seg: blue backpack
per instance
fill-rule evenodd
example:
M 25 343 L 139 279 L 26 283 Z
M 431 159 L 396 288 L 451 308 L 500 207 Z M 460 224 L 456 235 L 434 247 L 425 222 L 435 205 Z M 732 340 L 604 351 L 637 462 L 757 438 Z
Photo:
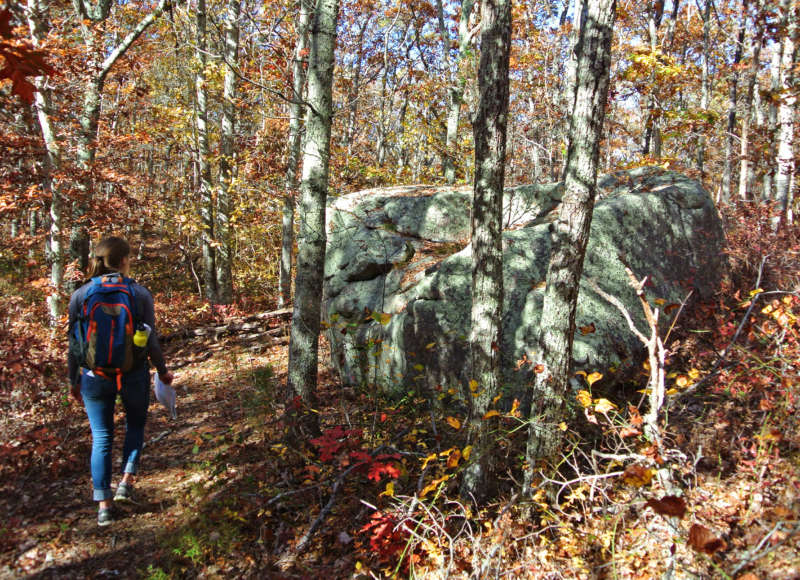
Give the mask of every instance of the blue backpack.
M 73 337 L 79 365 L 92 371 L 102 377 L 116 380 L 118 388 L 121 388 L 121 375 L 131 370 L 136 362 L 142 358 L 146 349 L 135 347 L 133 340 L 138 321 L 135 292 L 132 285 L 132 280 L 115 274 L 93 277 L 80 310 L 78 319 L 73 329 Z

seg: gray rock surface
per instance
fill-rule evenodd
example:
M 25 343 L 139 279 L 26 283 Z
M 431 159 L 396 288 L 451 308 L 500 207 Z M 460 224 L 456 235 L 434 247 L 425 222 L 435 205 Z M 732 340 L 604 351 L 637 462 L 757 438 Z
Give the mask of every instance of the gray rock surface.
M 454 388 L 461 391 L 470 380 L 469 345 L 471 249 L 468 243 L 471 189 L 414 186 L 364 191 L 333 199 L 328 211 L 328 239 L 323 310 L 334 365 L 345 384 L 370 386 L 396 395 L 411 389 Z M 694 296 L 709 297 L 715 291 L 724 262 L 722 226 L 710 197 L 697 181 L 661 168 L 640 168 L 601 177 L 581 284 L 577 316 L 578 327 L 594 328 L 594 332 L 576 333 L 573 356 L 575 369 L 622 377 L 639 364 L 643 349 L 618 310 L 589 287 L 588 278 L 623 302 L 640 329 L 647 331 L 642 311 L 625 271 L 626 263 L 640 279 L 648 275 L 647 295 L 651 303 L 671 312 L 661 316 L 665 327 L 676 313 L 669 305 L 681 303 L 693 289 Z M 506 191 L 504 245 L 504 329 L 501 347 L 505 384 L 509 392 L 520 393 L 530 384 L 532 369 L 519 361 L 536 359 L 536 338 L 551 244 L 549 224 L 556 216 L 563 188 L 562 184 L 517 187 Z

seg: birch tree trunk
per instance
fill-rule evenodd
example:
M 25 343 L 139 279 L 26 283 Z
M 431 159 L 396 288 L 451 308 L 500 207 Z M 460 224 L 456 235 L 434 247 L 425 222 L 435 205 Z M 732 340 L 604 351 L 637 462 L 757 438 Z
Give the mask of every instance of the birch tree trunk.
M 553 225 L 553 248 L 548 269 L 538 340 L 538 355 L 544 371 L 536 374 L 530 418 L 529 435 L 526 457 L 529 466 L 525 475 L 525 493 L 529 492 L 536 461 L 555 452 L 560 441 L 558 428 L 568 387 L 579 285 L 594 205 L 598 159 L 609 83 L 612 31 L 615 15 L 615 0 L 589 1 L 576 48 L 576 97 L 569 130 L 570 135 L 564 196 L 558 219 Z
M 164 11 L 167 0 L 160 0 L 156 7 L 136 24 L 126 36 L 114 47 L 110 49 L 104 45 L 105 24 L 112 7 L 112 0 L 73 0 L 73 5 L 77 15 L 88 54 L 87 61 L 87 73 L 84 83 L 84 95 L 82 111 L 79 116 L 79 130 L 76 151 L 77 166 L 85 173 L 79 184 L 83 199 L 73 204 L 73 224 L 70 236 L 70 257 L 78 262 L 80 268 L 85 270 L 88 264 L 89 242 L 88 233 L 83 224 L 83 218 L 86 214 L 93 196 L 94 184 L 90 171 L 96 155 L 99 123 L 102 106 L 102 96 L 105 80 L 115 63 L 132 45 L 139 37 Z
M 777 158 L 776 136 L 778 131 L 778 107 L 776 103 L 779 93 L 781 85 L 781 72 L 782 42 L 772 45 L 770 68 L 770 98 L 768 104 L 767 118 L 768 132 L 770 136 L 769 151 L 768 157 L 771 159 Z M 762 200 L 770 200 L 775 198 L 775 184 L 777 173 L 776 167 L 771 163 L 765 172 L 764 176 Z
M 213 190 L 212 192 L 208 121 L 206 75 L 207 57 L 206 16 L 206 0 L 197 0 L 196 28 L 197 46 L 196 55 L 198 62 L 195 77 L 197 149 L 198 182 L 200 197 L 202 266 L 205 298 L 214 303 L 218 302 L 214 239 L 214 225 L 215 219 Z
M 750 66 L 747 78 L 743 103 L 741 136 L 740 141 L 740 163 L 738 193 L 738 199 L 743 200 L 748 199 L 748 187 L 751 181 L 751 171 L 748 158 L 749 138 L 749 131 L 753 110 L 754 96 L 760 68 L 760 57 L 764 31 L 764 21 L 763 12 L 765 0 L 759 0 L 754 18 L 754 31 L 751 41 L 751 47 Z
M 786 26 L 786 35 L 782 46 L 781 69 L 781 98 L 778 110 L 779 129 L 777 159 L 776 158 L 777 172 L 775 184 L 776 200 L 779 206 L 778 226 L 792 219 L 790 202 L 791 194 L 791 184 L 793 180 L 795 167 L 794 154 L 794 115 L 797 98 L 794 92 L 794 72 L 798 24 L 796 3 L 791 0 L 781 0 L 782 21 Z
M 288 382 L 294 395 L 301 398 L 304 404 L 312 410 L 316 404 L 316 395 L 321 304 L 326 242 L 325 217 L 329 168 L 332 109 L 332 85 L 339 0 L 316 0 L 316 4 L 311 32 L 308 72 L 306 136 L 304 142 L 302 173 L 299 204 L 297 209 L 299 222 L 297 265 L 295 280 L 295 296 L 289 348 Z M 312 431 L 318 431 L 316 415 L 308 412 L 306 423 Z
M 742 56 L 749 5 L 749 0 L 742 0 L 741 11 L 741 18 L 735 38 L 735 43 L 732 69 L 728 79 L 729 85 L 729 102 L 727 114 L 727 122 L 721 199 L 726 203 L 731 200 L 731 188 L 733 165 L 733 159 L 736 119 L 737 99 L 739 75 L 738 69 Z
M 448 90 L 446 136 L 443 160 L 443 166 L 445 182 L 450 185 L 456 182 L 456 169 L 454 160 L 457 154 L 458 130 L 460 119 L 460 112 L 463 101 L 466 84 L 466 77 L 460 74 L 461 63 L 472 39 L 469 28 L 469 20 L 474 4 L 474 0 L 462 0 L 460 10 L 458 33 L 458 50 L 454 65 L 451 68 L 450 59 L 450 38 L 444 23 L 444 13 L 442 0 L 437 0 L 437 5 L 439 29 L 443 50 L 443 57 L 444 65 L 448 70 L 450 77 Z
M 46 245 L 46 255 L 49 262 L 51 288 L 47 300 L 51 328 L 56 326 L 63 311 L 63 305 L 59 295 L 63 285 L 64 265 L 64 254 L 62 242 L 62 226 L 63 198 L 58 183 L 53 180 L 53 173 L 61 168 L 61 150 L 52 121 L 52 96 L 46 77 L 37 77 L 34 81 L 34 104 L 39 125 L 46 151 L 43 189 L 50 194 L 51 200 L 49 208 L 50 224 Z M 42 0 L 27 0 L 27 20 L 31 38 L 35 47 L 39 48 L 46 37 L 47 27 Z
M 290 105 L 287 174 L 282 209 L 282 234 L 281 257 L 279 276 L 279 290 L 278 307 L 282 308 L 291 302 L 292 257 L 294 242 L 294 221 L 295 195 L 298 188 L 298 167 L 300 158 L 303 117 L 305 113 L 305 107 L 303 103 L 303 91 L 306 79 L 305 67 L 308 44 L 308 30 L 311 14 L 309 0 L 299 0 L 299 11 L 297 23 L 297 37 L 292 67 L 292 101 Z
M 701 66 L 701 98 L 700 107 L 705 113 L 710 106 L 711 92 L 710 65 L 710 15 L 712 0 L 705 0 L 705 4 L 702 12 L 703 26 L 703 50 Z M 700 173 L 702 179 L 705 175 L 705 151 L 706 139 L 703 131 L 698 138 L 697 163 L 697 168 Z
M 235 181 L 234 176 L 236 161 L 234 146 L 235 142 L 236 108 L 236 69 L 238 65 L 240 0 L 230 0 L 227 7 L 224 28 L 224 44 L 223 53 L 225 64 L 220 142 L 219 185 L 217 196 L 217 211 L 215 229 L 217 243 L 216 258 L 216 285 L 218 302 L 222 304 L 230 304 L 233 300 L 232 266 L 233 256 L 233 239 L 230 221 L 232 212 Z
M 484 421 L 484 417 L 499 390 L 501 379 L 500 351 L 503 296 L 502 214 L 509 97 L 509 61 L 511 38 L 511 0 L 484 0 L 481 4 L 481 51 L 478 75 L 479 100 L 473 126 L 475 145 L 475 175 L 471 224 L 472 270 L 471 293 L 472 297 L 470 341 L 472 378 L 466 398 L 472 405 L 469 420 L 469 434 L 473 447 L 473 454 L 462 481 L 462 496 L 482 498 L 486 493 L 486 480 L 491 471 L 492 432 L 497 420 Z
M 659 127 L 659 114 L 657 108 L 656 89 L 656 74 L 657 60 L 653 61 L 649 81 L 649 92 L 647 96 L 647 113 L 645 125 L 642 153 L 646 156 L 651 154 L 651 143 L 653 146 L 653 157 L 657 160 L 661 158 Z M 648 33 L 651 55 L 655 57 L 658 50 L 658 32 L 663 14 L 663 1 L 659 0 L 648 4 Z

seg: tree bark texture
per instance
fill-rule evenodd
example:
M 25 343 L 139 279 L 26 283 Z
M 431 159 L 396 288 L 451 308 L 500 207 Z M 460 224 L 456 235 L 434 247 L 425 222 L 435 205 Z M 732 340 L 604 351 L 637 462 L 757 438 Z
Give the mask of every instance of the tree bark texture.
M 749 140 L 749 131 L 753 109 L 756 85 L 760 68 L 760 57 L 764 31 L 764 19 L 763 12 L 765 0 L 759 0 L 754 18 L 754 30 L 751 42 L 751 49 L 750 64 L 744 92 L 742 118 L 742 125 L 740 141 L 740 168 L 738 190 L 738 199 L 743 200 L 748 199 L 748 188 L 751 181 L 751 173 L 748 156 Z
M 235 181 L 234 177 L 236 162 L 235 152 L 236 102 L 236 69 L 238 65 L 240 0 L 230 0 L 227 7 L 224 29 L 224 46 L 223 50 L 225 65 L 220 142 L 219 185 L 217 196 L 217 211 L 215 227 L 217 246 L 215 259 L 217 298 L 221 304 L 230 304 L 233 300 L 232 266 L 234 245 L 230 220 L 232 215 Z
M 299 224 L 294 309 L 292 320 L 289 353 L 288 379 L 292 392 L 312 409 L 316 403 L 316 395 L 321 304 L 326 242 L 325 217 L 329 168 L 332 109 L 332 85 L 339 0 L 317 0 L 310 37 L 310 48 L 308 72 L 306 136 L 304 142 L 302 174 L 299 203 L 297 208 Z
M 284 308 L 291 300 L 292 259 L 294 242 L 294 221 L 295 197 L 298 186 L 298 169 L 300 158 L 303 116 L 305 112 L 303 101 L 306 78 L 305 68 L 308 43 L 308 30 L 311 14 L 311 8 L 308 4 L 310 0 L 300 0 L 297 24 L 297 36 L 292 67 L 293 82 L 292 87 L 292 101 L 290 105 L 290 113 L 288 147 L 287 177 L 282 207 L 282 235 L 278 308 Z
M 462 495 L 481 497 L 486 493 L 486 480 L 491 470 L 491 434 L 495 421 L 484 421 L 484 417 L 499 390 L 501 382 L 500 350 L 503 297 L 502 219 L 506 142 L 509 100 L 509 61 L 511 38 L 511 0 L 484 0 L 481 5 L 481 50 L 478 79 L 480 97 L 473 125 L 475 148 L 475 175 L 471 227 L 472 263 L 472 297 L 470 341 L 472 378 L 465 397 L 472 403 L 469 421 L 469 433 L 474 449 L 472 459 L 463 473 Z
M 73 204 L 73 226 L 70 235 L 70 257 L 78 262 L 80 268 L 85 270 L 88 265 L 89 244 L 88 233 L 83 223 L 83 217 L 87 212 L 93 196 L 94 182 L 90 170 L 95 158 L 104 84 L 107 76 L 116 62 L 163 12 L 166 6 L 166 0 L 160 0 L 157 6 L 148 14 L 140 20 L 118 44 L 109 50 L 103 41 L 106 30 L 105 24 L 113 5 L 110 0 L 100 0 L 94 3 L 90 0 L 73 0 L 73 5 L 80 24 L 85 46 L 87 50 L 87 73 L 84 83 L 84 93 L 83 108 L 79 118 L 79 129 L 76 154 L 77 167 L 85 172 L 79 186 L 82 191 L 82 198 Z
M 213 190 L 212 192 L 208 120 L 207 89 L 206 85 L 207 47 L 206 26 L 207 20 L 205 0 L 198 0 L 196 16 L 197 68 L 195 77 L 196 115 L 198 184 L 200 196 L 201 240 L 204 295 L 212 303 L 217 303 L 217 288 L 214 239 L 214 223 L 215 219 Z
M 460 119 L 460 114 L 466 82 L 466 76 L 460 74 L 460 66 L 471 41 L 469 26 L 469 20 L 474 4 L 474 0 L 462 0 L 460 10 L 458 34 L 458 51 L 453 68 L 450 64 L 450 38 L 444 23 L 444 13 L 442 0 L 438 0 L 437 5 L 439 28 L 443 49 L 443 58 L 444 64 L 448 69 L 450 76 L 448 91 L 446 126 L 445 147 L 443 158 L 443 166 L 445 182 L 450 185 L 456 182 L 456 168 L 454 160 L 457 154 L 458 130 Z
M 791 218 L 790 191 L 795 169 L 794 150 L 794 117 L 797 98 L 794 92 L 794 72 L 798 26 L 797 19 L 797 4 L 791 0 L 781 0 L 782 21 L 786 27 L 786 35 L 782 44 L 781 69 L 781 99 L 778 108 L 778 124 L 777 173 L 775 181 L 775 191 L 780 213 L 778 221 L 778 225 Z
M 713 0 L 706 0 L 702 11 L 703 29 L 703 50 L 701 66 L 701 98 L 700 107 L 703 111 L 707 111 L 710 105 L 711 96 L 710 53 L 711 49 L 710 44 L 711 6 Z M 698 138 L 697 161 L 697 168 L 701 175 L 701 180 L 704 176 L 705 166 L 705 151 L 706 141 L 705 136 L 702 132 Z
M 64 270 L 64 254 L 62 242 L 62 228 L 63 200 L 58 183 L 54 181 L 53 174 L 61 167 L 61 150 L 52 121 L 52 95 L 46 77 L 37 77 L 34 81 L 35 90 L 34 97 L 34 105 L 46 152 L 45 159 L 45 174 L 43 189 L 51 194 L 50 211 L 50 226 L 46 245 L 48 249 L 46 253 L 50 267 L 50 280 L 51 288 L 47 300 L 51 326 L 56 327 L 64 308 L 59 294 L 63 284 Z M 27 0 L 27 18 L 31 38 L 35 47 L 39 48 L 47 35 L 47 28 L 44 11 L 41 0 Z
M 557 448 L 559 441 L 558 423 L 561 419 L 571 364 L 577 297 L 594 204 L 600 141 L 602 133 L 609 82 L 610 52 L 615 11 L 615 0 L 599 0 L 589 2 L 576 51 L 576 97 L 569 130 L 570 135 L 564 196 L 559 216 L 553 226 L 553 248 L 549 265 L 538 339 L 539 357 L 544 372 L 536 374 L 531 411 L 527 452 L 526 491 L 529 490 L 534 465 L 537 459 L 551 455 Z
M 749 0 L 742 0 L 741 11 L 741 20 L 738 25 L 736 34 L 732 69 L 728 79 L 729 85 L 729 101 L 727 115 L 727 130 L 726 134 L 721 199 L 724 202 L 728 203 L 731 198 L 732 173 L 734 164 L 733 157 L 735 135 L 737 100 L 739 76 L 738 68 L 742 57 L 749 6 Z

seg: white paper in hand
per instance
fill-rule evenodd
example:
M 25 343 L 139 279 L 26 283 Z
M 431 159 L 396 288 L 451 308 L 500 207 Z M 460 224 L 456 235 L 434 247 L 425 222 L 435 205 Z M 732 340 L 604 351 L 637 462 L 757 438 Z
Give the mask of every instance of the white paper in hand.
M 176 394 L 173 387 L 164 383 L 160 380 L 159 374 L 156 372 L 154 376 L 154 387 L 156 399 L 159 401 L 170 414 L 172 419 L 177 419 L 176 408 Z

